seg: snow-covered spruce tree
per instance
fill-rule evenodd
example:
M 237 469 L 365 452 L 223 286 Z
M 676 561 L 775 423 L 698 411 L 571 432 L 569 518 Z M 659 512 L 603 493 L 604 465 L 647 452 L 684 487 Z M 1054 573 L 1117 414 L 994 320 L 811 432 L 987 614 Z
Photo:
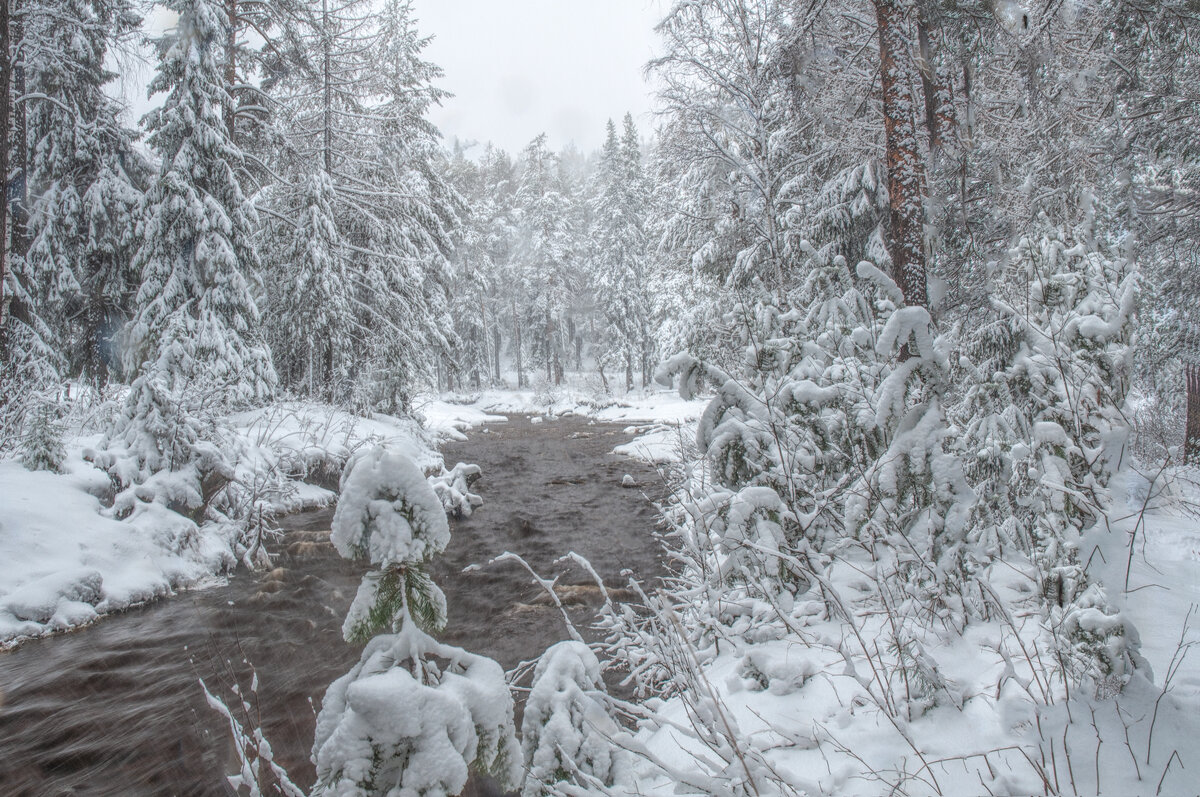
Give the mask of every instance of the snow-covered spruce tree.
M 36 408 L 28 399 L 42 391 L 55 390 L 61 385 L 61 375 L 65 368 L 62 356 L 55 346 L 55 337 L 52 329 L 39 313 L 39 304 L 35 293 L 29 287 L 33 282 L 26 270 L 24 258 L 11 258 L 5 276 L 3 317 L 0 321 L 0 377 L 6 388 L 0 392 L 0 450 L 17 451 L 31 414 Z
M 386 412 L 407 411 L 414 386 L 430 379 L 436 361 L 450 356 L 457 345 L 450 309 L 452 235 L 467 207 L 442 174 L 441 132 L 427 119 L 428 111 L 449 95 L 433 83 L 442 75 L 441 69 L 421 56 L 430 39 L 419 34 L 410 0 L 387 0 L 377 14 L 379 32 L 371 56 L 375 80 L 370 85 L 380 100 L 372 109 L 368 128 L 373 140 L 369 164 L 362 168 L 359 180 L 366 185 L 388 187 L 382 195 L 363 205 L 372 217 L 364 244 L 373 252 L 367 256 L 365 282 L 374 288 L 370 298 L 376 310 L 368 319 L 373 359 L 378 363 L 371 404 Z
M 67 372 L 103 385 L 115 363 L 111 336 L 125 320 L 136 282 L 128 271 L 140 192 L 148 171 L 132 147 L 132 135 L 119 122 L 120 107 L 104 91 L 115 75 L 103 66 L 111 48 L 126 43 L 140 22 L 130 3 L 83 0 L 43 0 L 28 5 L 38 13 L 25 14 L 22 67 L 27 88 L 25 137 L 29 147 L 27 185 L 30 212 L 23 231 L 28 238 L 27 267 L 36 277 L 43 314 L 55 330 L 58 349 L 66 354 Z
M 66 456 L 63 444 L 63 431 L 58 402 L 51 396 L 41 395 L 27 421 L 23 442 L 22 463 L 28 470 L 43 470 L 53 472 L 61 472 Z
M 436 641 L 427 633 L 446 624 L 445 596 L 425 571 L 428 562 L 445 548 L 450 536 L 443 506 L 420 470 L 405 456 L 380 446 L 353 459 L 344 473 L 330 540 L 344 558 L 368 561 L 376 568 L 365 576 L 342 629 L 347 641 L 369 641 L 358 664 L 328 688 L 318 717 L 313 752 L 318 778 L 312 795 L 416 795 L 443 797 L 460 793 L 472 768 L 492 775 L 508 786 L 517 785 L 520 759 L 513 721 L 513 703 L 500 666 L 494 661 Z
M 314 172 L 323 172 L 332 189 L 331 216 L 339 245 L 327 255 L 336 262 L 347 304 L 327 307 L 331 321 L 346 331 L 356 352 L 356 375 L 348 398 L 359 406 L 391 412 L 405 409 L 414 388 L 431 378 L 435 365 L 454 349 L 454 325 L 449 310 L 451 236 L 465 207 L 440 173 L 440 133 L 425 117 L 446 94 L 433 84 L 441 70 L 421 57 L 428 38 L 418 35 L 410 4 L 396 0 L 377 4 L 363 0 L 303 0 L 279 21 L 287 44 L 267 58 L 270 74 L 265 84 L 277 100 L 274 133 L 283 145 L 269 155 L 274 171 L 285 179 L 267 191 L 265 208 L 277 224 L 271 238 L 287 240 L 299 213 L 312 204 L 300 194 Z M 286 329 L 298 325 L 296 315 L 310 311 L 282 301 L 270 306 L 271 325 Z M 268 268 L 278 281 L 290 279 L 290 259 L 268 252 Z M 284 368 L 289 387 L 303 387 L 306 369 Z M 272 341 L 281 360 L 289 360 L 290 338 Z
M 172 0 L 165 7 L 179 15 L 177 27 L 158 42 L 160 64 L 150 89 L 167 93 L 165 104 L 146 116 L 150 144 L 161 159 L 160 172 L 146 196 L 141 245 L 133 263 L 142 280 L 136 298 L 136 315 L 126 329 L 125 365 L 136 376 L 119 418 L 94 458 L 124 489 L 115 508 L 119 513 L 135 507 L 138 501 L 158 500 L 199 520 L 234 472 L 231 463 L 212 442 L 212 419 L 219 412 L 267 398 L 276 381 L 269 350 L 260 342 L 256 298 L 258 261 L 252 237 L 256 214 L 238 184 L 242 155 L 230 140 L 221 112 L 228 97 L 223 81 L 222 58 L 226 16 L 213 0 Z M 164 470 L 179 471 L 178 477 L 153 475 Z
M 476 388 L 489 381 L 493 359 L 492 315 L 495 309 L 491 302 L 496 278 L 495 265 L 491 262 L 485 228 L 498 203 L 482 189 L 483 171 L 478 164 L 467 158 L 464 144 L 455 140 L 452 154 L 445 166 L 447 181 L 463 198 L 470 210 L 464 217 L 455 234 L 451 259 L 453 282 L 450 290 L 451 312 L 458 341 L 453 360 L 447 359 L 445 386 L 450 390 L 470 384 Z
M 29 412 L 36 412 L 36 402 L 27 400 L 59 388 L 62 377 L 80 374 L 102 381 L 108 372 L 99 347 L 121 320 L 131 292 L 125 270 L 128 258 L 109 259 L 107 245 L 133 229 L 135 217 L 124 214 L 121 229 L 97 236 L 89 224 L 98 209 L 92 198 L 113 166 L 127 150 L 129 138 L 116 119 L 116 107 L 102 89 L 111 76 L 102 66 L 108 47 L 129 34 L 136 19 L 124 2 L 92 4 L 81 0 L 37 0 L 9 8 L 15 37 L 3 60 L 8 75 L 4 161 L 9 164 L 9 199 L 4 220 L 6 245 L 0 259 L 0 374 L 6 388 L 0 399 L 0 447 L 10 449 L 22 436 Z M 126 206 L 114 201 L 113 214 L 121 215 Z
M 1012 451 L 1014 501 L 1041 580 L 1044 617 L 1066 676 L 1076 685 L 1088 685 L 1099 696 L 1118 693 L 1140 661 L 1138 634 L 1089 569 L 1093 549 L 1105 550 L 1112 544 L 1102 521 L 1111 501 L 1106 486 L 1126 452 L 1128 428 L 1124 412 L 1129 383 L 1138 281 L 1138 270 L 1127 258 L 1103 253 L 1086 224 L 1073 241 L 1062 231 L 1044 222 L 1037 234 L 1022 239 L 1011 253 L 1005 282 L 1009 291 L 994 302 L 1004 321 L 1012 325 L 1019 348 L 1011 352 L 1005 376 L 1014 389 L 1015 406 L 1030 436 Z
M 628 753 L 613 743 L 614 736 L 622 731 L 606 707 L 604 685 L 597 656 L 587 645 L 578 641 L 564 641 L 551 646 L 540 658 L 534 672 L 532 687 L 526 703 L 522 723 L 522 745 L 526 771 L 522 796 L 531 797 L 561 793 L 558 789 L 562 783 L 587 791 L 591 787 L 611 787 L 626 775 Z
M 290 322 L 273 329 L 275 360 L 286 384 L 305 390 L 309 395 L 333 402 L 344 400 L 347 394 L 352 348 L 352 293 L 335 219 L 333 185 L 328 175 L 319 171 L 302 178 L 302 185 L 296 196 L 298 206 L 293 209 L 295 225 L 279 225 L 287 242 L 280 262 L 283 268 L 277 292 L 271 293 L 268 308 L 271 317 Z
M 456 268 L 453 297 L 456 307 L 454 315 L 459 328 L 459 339 L 468 348 L 456 364 L 460 373 L 474 377 L 473 370 L 477 368 L 497 383 L 501 378 L 503 349 L 513 327 L 511 309 L 514 304 L 511 293 L 516 287 L 511 277 L 515 267 L 511 261 L 515 236 L 515 205 L 513 197 L 516 186 L 515 166 L 507 153 L 488 144 L 477 165 L 463 157 L 463 162 L 452 161 L 450 180 L 466 200 L 471 211 L 460 231 L 461 240 L 455 248 L 454 261 Z
M 548 149 L 546 135 L 536 137 L 522 152 L 521 175 L 515 195 L 517 206 L 517 236 L 514 256 L 517 266 L 516 275 L 521 295 L 515 310 L 519 318 L 517 330 L 520 334 L 513 346 L 520 347 L 527 335 L 530 353 L 543 363 L 548 381 L 560 382 L 563 369 L 563 355 L 560 335 L 569 294 L 569 266 L 573 252 L 568 198 L 557 172 L 557 157 Z M 519 381 L 526 381 L 523 369 L 519 368 Z
M 142 280 L 136 299 L 136 315 L 128 328 L 126 362 L 131 372 L 145 371 L 144 363 L 157 363 L 159 352 L 171 345 L 187 346 L 189 356 L 176 360 L 185 371 L 166 374 L 166 384 L 173 389 L 185 382 L 199 381 L 225 404 L 240 405 L 269 397 L 276 381 L 269 352 L 259 339 L 256 293 L 259 283 L 258 258 L 252 237 L 257 216 L 238 179 L 244 156 L 230 139 L 221 111 L 230 102 L 224 82 L 223 57 L 227 21 L 222 6 L 213 0 L 169 0 L 163 7 L 179 15 L 177 27 L 157 42 L 160 63 L 149 90 L 167 93 L 165 104 L 147 115 L 148 142 L 162 161 L 159 175 L 147 193 L 142 243 L 133 262 Z
M 1011 319 L 995 318 L 970 335 L 968 350 L 960 358 L 955 376 L 962 376 L 966 388 L 961 401 L 954 407 L 953 416 L 962 433 L 956 444 L 968 482 L 976 492 L 979 500 L 972 506 L 968 532 L 967 567 L 982 565 L 1004 554 L 1032 552 L 1032 545 L 1013 492 L 1014 450 L 1023 451 L 1030 432 L 1028 422 L 1016 404 L 1014 392 L 1019 386 L 1009 382 L 1007 370 L 1020 345 L 1019 333 Z
M 593 268 L 590 275 L 591 288 L 602 310 L 607 329 L 605 357 L 623 364 L 626 390 L 633 388 L 635 370 L 645 381 L 649 349 L 648 325 L 649 301 L 646 295 L 646 271 L 647 247 L 645 235 L 646 189 L 640 161 L 640 145 L 632 117 L 627 115 L 622 136 L 619 141 L 615 125 L 609 120 L 607 135 L 596 176 L 597 185 L 592 196 L 591 253 Z

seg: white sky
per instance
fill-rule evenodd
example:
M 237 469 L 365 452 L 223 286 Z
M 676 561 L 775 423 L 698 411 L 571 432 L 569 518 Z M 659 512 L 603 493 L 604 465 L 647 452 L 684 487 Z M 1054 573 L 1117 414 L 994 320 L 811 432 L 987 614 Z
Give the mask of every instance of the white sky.
M 668 0 L 413 0 L 419 31 L 434 37 L 424 56 L 445 70 L 439 85 L 455 94 L 430 115 L 446 137 L 482 143 L 490 141 L 515 155 L 537 134 L 547 132 L 552 150 L 573 142 L 584 152 L 600 148 L 607 119 L 619 122 L 626 112 L 632 112 L 643 136 L 651 127 L 652 88 L 643 78 L 643 65 L 652 57 L 657 38 L 652 29 L 666 11 Z M 118 90 L 130 105 L 130 122 L 135 122 L 152 106 L 143 93 L 153 71 L 148 63 L 136 69 L 128 63 L 119 68 L 123 78 Z M 156 33 L 169 25 L 168 15 L 156 6 L 145 26 Z
M 430 115 L 446 137 L 493 143 L 515 154 L 537 134 L 547 132 L 553 150 L 574 141 L 584 152 L 602 146 L 605 122 L 631 112 L 643 133 L 650 128 L 651 87 L 644 81 L 642 67 L 653 55 L 656 38 L 652 28 L 666 11 L 666 0 L 413 0 L 420 32 L 436 36 L 424 54 L 446 72 L 441 85 L 456 95 Z

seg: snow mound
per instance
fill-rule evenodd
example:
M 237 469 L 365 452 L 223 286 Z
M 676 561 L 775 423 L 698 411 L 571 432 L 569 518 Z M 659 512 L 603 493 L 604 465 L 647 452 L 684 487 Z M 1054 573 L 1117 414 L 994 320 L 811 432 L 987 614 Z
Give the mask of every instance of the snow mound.
M 173 593 L 234 565 L 233 530 L 228 524 L 199 525 L 157 503 L 141 503 L 124 522 L 104 515 L 98 495 L 110 487 L 105 474 L 82 461 L 79 445 L 69 448 L 65 473 L 30 472 L 14 460 L 0 461 L 0 563 L 0 647 L 90 623 L 101 615 Z

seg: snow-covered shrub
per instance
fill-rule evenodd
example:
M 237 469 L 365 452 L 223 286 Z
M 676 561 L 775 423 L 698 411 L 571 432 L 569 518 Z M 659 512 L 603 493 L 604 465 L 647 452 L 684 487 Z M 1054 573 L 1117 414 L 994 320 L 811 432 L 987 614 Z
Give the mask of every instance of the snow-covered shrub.
M 903 600 L 914 601 L 914 610 L 922 604 L 959 627 L 965 620 L 950 593 L 957 591 L 963 575 L 963 550 L 970 510 L 975 498 L 963 475 L 962 465 L 946 443 L 954 434 L 942 409 L 942 393 L 949 375 L 947 359 L 934 343 L 929 312 L 921 307 L 902 307 L 889 313 L 875 347 L 880 358 L 891 358 L 888 371 L 873 397 L 874 413 L 859 420 L 867 430 L 878 430 L 887 447 L 849 489 L 845 498 L 846 530 L 865 544 L 875 559 L 891 559 L 907 586 Z
M 34 401 L 35 407 L 27 417 L 24 435 L 24 449 L 22 453 L 22 462 L 28 470 L 45 470 L 53 472 L 61 472 L 66 456 L 63 441 L 63 428 L 58 403 L 50 397 L 43 396 Z
M 723 581 L 731 564 L 768 593 L 810 585 L 812 578 L 799 576 L 792 558 L 827 555 L 855 541 L 879 560 L 890 560 L 916 591 L 910 597 L 923 601 L 960 580 L 967 514 L 974 497 L 947 442 L 955 434 L 943 411 L 941 396 L 949 381 L 947 356 L 935 342 L 930 318 L 925 308 L 905 308 L 897 286 L 872 263 L 862 262 L 853 276 L 843 257 L 824 255 L 802 241 L 798 246 L 810 256 L 811 272 L 794 298 L 795 306 L 786 310 L 765 302 L 746 316 L 746 368 L 737 378 L 680 354 L 660 369 L 660 377 L 679 376 L 681 392 L 692 393 L 703 379 L 717 384 L 716 395 L 698 423 L 697 446 L 706 453 L 707 475 L 716 483 L 681 501 L 679 508 L 706 539 L 710 559 L 701 569 Z
M 405 619 L 414 618 L 425 629 L 440 630 L 446 622 L 445 596 L 424 571 L 426 563 L 443 551 L 451 538 L 445 512 L 435 491 L 414 463 L 403 455 L 379 445 L 352 460 L 342 475 L 340 497 L 332 526 L 331 543 L 345 559 L 365 559 L 377 568 L 365 576 L 342 629 L 347 641 L 364 642 L 383 629 L 396 631 Z
M 379 636 L 369 642 L 359 663 L 327 689 L 317 723 L 313 752 L 318 778 L 311 797 L 346 794 L 445 797 L 461 793 L 471 768 L 491 775 L 506 786 L 518 783 L 520 755 L 513 722 L 513 704 L 502 669 L 495 661 L 435 641 L 409 621 L 398 634 Z
M 195 520 L 204 520 L 218 494 L 234 476 L 234 464 L 219 445 L 214 410 L 205 404 L 205 393 L 196 386 L 175 381 L 169 375 L 177 372 L 178 363 L 191 357 L 184 345 L 171 345 L 163 350 L 154 366 L 146 368 L 134 382 L 111 429 L 96 449 L 85 451 L 85 458 L 108 472 L 118 490 L 112 510 L 119 517 L 127 516 L 143 503 L 158 503 Z
M 556 784 L 567 783 L 586 788 L 592 785 L 611 786 L 624 776 L 627 764 L 625 751 L 613 743 L 613 737 L 622 730 L 606 708 L 605 691 L 598 659 L 591 649 L 582 642 L 568 640 L 553 645 L 542 655 L 536 667 L 522 723 L 522 743 L 526 772 L 522 794 L 527 797 L 558 793 Z
M 411 460 L 380 445 L 352 460 L 344 474 L 330 541 L 344 558 L 368 560 L 376 568 L 366 574 L 342 628 L 347 641 L 368 641 L 358 665 L 330 686 L 319 714 L 313 752 L 319 778 L 312 795 L 354 794 L 446 796 L 460 793 L 472 768 L 492 775 L 507 785 L 516 785 L 519 763 L 511 697 L 500 666 L 492 660 L 437 642 L 423 629 L 440 629 L 446 622 L 445 597 L 424 568 L 451 539 L 445 512 L 433 487 Z
M 967 567 L 973 568 L 999 556 L 1003 551 L 1031 553 L 1031 544 L 1016 511 L 1012 489 L 1014 460 L 1013 451 L 1023 451 L 1023 442 L 1029 438 L 1029 424 L 1015 404 L 1014 385 L 1010 384 L 1005 369 L 1019 346 L 1018 334 L 1011 324 L 1000 318 L 984 325 L 976 332 L 967 352 L 960 359 L 956 373 L 967 385 L 963 398 L 954 409 L 953 414 L 962 433 L 956 445 L 968 481 L 979 498 L 972 507 L 968 528 Z
M 37 408 L 37 402 L 31 400 L 61 385 L 60 371 L 63 365 L 63 357 L 55 350 L 53 333 L 44 321 L 33 312 L 19 314 L 6 307 L 0 315 L 0 338 L 4 342 L 0 360 L 0 425 L 0 453 L 21 452 L 30 414 Z M 36 305 L 28 290 L 29 275 L 23 273 L 22 258 L 14 258 L 13 267 L 5 275 L 3 301 L 32 308 Z
M 429 479 L 446 512 L 456 516 L 469 517 L 475 508 L 483 504 L 483 498 L 469 491 L 471 484 L 478 479 L 482 471 L 477 464 L 458 463 L 449 471 L 443 467 L 443 472 Z
M 1013 452 L 1015 514 L 1023 521 L 1041 581 L 1044 616 L 1064 666 L 1075 683 L 1090 683 L 1098 695 L 1119 691 L 1139 661 L 1137 631 L 1125 620 L 1100 583 L 1087 574 L 1092 549 L 1105 546 L 1108 534 L 1098 527 L 1111 502 L 1106 487 L 1121 458 L 1128 456 L 1125 405 L 1131 375 L 1134 322 L 1138 285 L 1138 271 L 1126 258 L 1106 255 L 1093 243 L 1088 229 L 1074 243 L 1061 231 L 1045 224 L 1039 234 L 1022 239 L 1011 253 L 1006 282 L 1012 289 L 994 302 L 1001 317 L 1014 328 L 1018 345 L 1009 355 L 1005 377 L 1014 390 L 1014 404 L 1030 434 Z

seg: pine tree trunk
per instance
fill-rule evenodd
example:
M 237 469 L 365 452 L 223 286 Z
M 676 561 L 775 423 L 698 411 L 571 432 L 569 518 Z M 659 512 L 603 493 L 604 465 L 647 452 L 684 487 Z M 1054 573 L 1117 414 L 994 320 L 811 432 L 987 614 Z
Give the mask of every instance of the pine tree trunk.
M 549 307 L 549 302 L 547 302 L 546 315 L 544 333 L 547 375 L 547 382 L 553 381 L 554 377 L 554 358 L 557 354 L 554 350 L 552 317 Z
M 924 219 L 925 175 L 915 123 L 915 101 L 911 83 L 913 72 L 908 47 L 906 16 L 913 11 L 912 0 L 874 0 L 879 30 L 881 76 L 889 185 L 890 223 L 889 253 L 893 262 L 893 276 L 903 293 L 907 305 L 927 306 L 926 268 L 924 248 Z
M 327 341 L 325 346 L 324 379 L 326 386 L 326 392 L 331 403 L 335 403 L 338 397 L 338 392 L 334 370 L 334 348 L 331 342 Z
M 516 304 L 514 300 L 513 305 L 514 333 L 515 339 L 515 356 L 518 381 L 518 388 L 524 388 L 526 384 L 523 368 L 522 347 L 523 345 L 520 320 L 517 311 Z
M 493 336 L 493 349 L 492 354 L 494 359 L 493 363 L 494 373 L 494 380 L 497 385 L 501 380 L 501 359 L 500 355 L 502 342 L 502 336 L 498 324 L 494 319 L 492 332 Z
M 103 305 L 98 294 L 94 292 L 87 299 L 87 307 L 84 320 L 85 328 L 84 339 L 86 348 L 84 368 L 86 377 L 93 382 L 98 391 L 103 389 L 107 381 L 107 368 L 103 358 L 102 345 L 102 330 L 105 314 Z
M 625 352 L 626 389 L 627 393 L 633 390 L 634 386 L 633 367 L 633 359 L 631 351 L 627 345 Z
M 1200 365 L 1186 365 L 1185 371 L 1187 398 L 1187 406 L 1184 457 L 1185 464 L 1195 464 L 1200 465 Z
M 8 0 L 0 0 L 0 89 L 4 93 L 0 100 L 0 176 L 3 176 L 3 205 L 0 209 L 0 363 L 6 356 L 6 344 L 4 331 L 9 299 L 5 293 L 8 264 L 8 232 L 9 200 L 7 188 L 7 175 L 9 171 L 9 142 L 11 134 L 11 91 L 10 15 Z
M 483 291 L 479 290 L 478 294 L 480 313 L 480 327 L 481 343 L 484 349 L 484 360 L 483 369 L 487 369 L 490 356 L 488 334 L 487 315 L 487 311 L 485 299 Z M 478 362 L 476 360 L 473 369 L 473 378 L 476 388 L 482 388 L 482 371 Z
M 329 0 L 322 0 L 322 69 L 323 87 L 322 91 L 323 113 L 323 164 L 325 173 L 332 176 L 332 41 L 329 5 Z
M 27 254 L 29 247 L 27 237 L 29 144 L 28 139 L 26 103 L 14 101 L 26 94 L 26 77 L 22 59 L 18 58 L 12 62 L 13 129 L 13 144 L 16 161 L 16 177 L 8 187 L 8 198 L 11 212 L 10 251 L 19 257 Z M 13 41 L 20 43 L 24 35 L 24 26 L 19 15 L 11 21 Z M 20 5 L 14 0 L 14 5 Z M 10 163 L 10 169 L 15 165 Z

